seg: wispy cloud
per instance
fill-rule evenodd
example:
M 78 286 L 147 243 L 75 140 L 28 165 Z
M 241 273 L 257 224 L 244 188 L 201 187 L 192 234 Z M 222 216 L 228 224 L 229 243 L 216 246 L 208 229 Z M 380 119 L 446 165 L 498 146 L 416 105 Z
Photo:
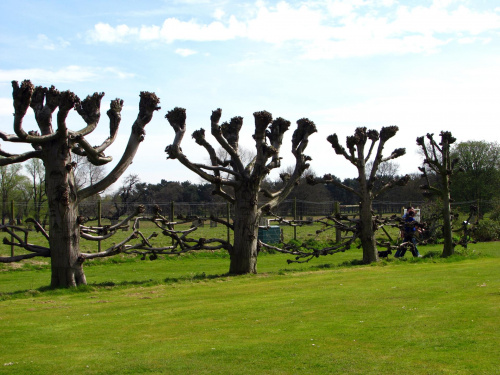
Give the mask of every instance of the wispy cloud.
M 483 41 L 488 38 L 487 32 L 500 32 L 500 14 L 495 11 L 479 11 L 467 7 L 459 0 L 435 0 L 428 6 L 412 6 L 401 5 L 395 0 L 378 0 L 373 1 L 357 0 L 328 0 L 304 3 L 298 7 L 283 1 L 274 6 L 267 6 L 262 2 L 256 3 L 249 19 L 238 18 L 234 15 L 226 16 L 224 10 L 219 8 L 213 13 L 214 21 L 205 24 L 193 19 L 187 21 L 176 18 L 168 18 L 160 25 L 134 27 L 123 24 L 114 27 L 108 24 L 98 23 L 88 33 L 89 41 L 94 42 L 121 43 L 127 42 L 156 40 L 171 43 L 178 41 L 224 41 L 242 38 L 278 45 L 285 43 L 294 43 L 302 57 L 310 59 L 328 59 L 340 57 L 365 56 L 384 54 L 431 53 L 450 42 L 468 42 Z
M 189 49 L 185 49 L 179 48 L 175 50 L 175 53 L 180 55 L 184 57 L 186 57 L 197 53 L 196 51 Z
M 111 25 L 104 23 L 99 23 L 95 25 L 93 30 L 89 32 L 90 40 L 94 42 L 98 42 L 115 43 L 124 42 L 131 36 L 135 36 L 139 35 L 139 29 L 136 27 L 130 27 L 124 24 L 113 27 Z M 143 28 L 146 28 L 145 34 L 148 35 L 151 29 L 143 26 Z
M 47 50 L 53 50 L 65 48 L 69 46 L 70 42 L 67 41 L 62 38 L 59 37 L 55 40 L 51 39 L 47 36 L 44 34 L 38 34 L 35 42 L 33 42 L 29 43 L 30 47 L 35 48 L 39 48 Z
M 0 70 L 0 82 L 9 82 L 13 80 L 19 80 L 30 79 L 38 83 L 43 84 L 80 82 L 96 80 L 104 76 L 115 76 L 120 79 L 130 78 L 134 76 L 134 74 L 123 72 L 116 68 L 110 67 L 85 67 L 73 65 L 56 70 L 40 69 L 41 68 L 24 69 Z

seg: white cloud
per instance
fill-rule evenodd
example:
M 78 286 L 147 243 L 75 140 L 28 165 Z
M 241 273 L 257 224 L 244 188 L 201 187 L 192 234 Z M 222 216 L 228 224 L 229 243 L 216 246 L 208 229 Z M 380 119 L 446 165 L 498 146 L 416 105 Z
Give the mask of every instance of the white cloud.
M 413 8 L 405 7 L 399 7 L 396 13 L 397 19 L 392 23 L 393 33 L 400 33 L 411 32 L 423 34 L 443 33 L 450 34 L 463 32 L 475 35 L 492 30 L 498 30 L 500 27 L 500 17 L 496 14 L 492 12 L 476 12 L 460 5 L 456 10 L 451 11 L 441 6 L 435 4 L 429 7 L 418 6 Z
M 168 43 L 178 40 L 201 41 L 224 41 L 232 39 L 238 36 L 244 36 L 244 26 L 237 21 L 234 17 L 231 17 L 227 26 L 225 26 L 222 22 L 216 21 L 205 25 L 197 23 L 193 20 L 187 22 L 181 21 L 175 18 L 168 18 L 163 24 L 160 33 L 160 38 Z
M 260 7 L 257 17 L 247 22 L 247 32 L 246 37 L 252 40 L 262 41 L 270 43 L 281 43 L 292 40 L 301 41 L 312 41 L 329 34 L 331 29 L 322 25 L 322 16 L 321 12 L 309 9 L 305 6 L 295 9 L 285 2 L 279 2 L 273 11 L 265 7 Z
M 425 6 L 419 5 L 413 6 L 401 5 L 395 0 L 327 0 L 317 2 L 303 3 L 299 7 L 282 0 L 274 6 L 269 6 L 262 2 L 256 3 L 249 19 L 238 19 L 232 14 L 228 19 L 220 8 L 212 15 L 218 20 L 210 23 L 202 23 L 194 19 L 186 21 L 175 18 L 167 18 L 161 26 L 143 26 L 139 29 L 125 25 L 113 26 L 101 23 L 97 24 L 89 34 L 92 41 L 113 43 L 137 40 L 156 40 L 172 43 L 176 41 L 195 41 L 200 42 L 233 40 L 239 38 L 279 45 L 285 43 L 295 43 L 297 52 L 310 59 L 319 59 L 356 56 L 366 56 L 376 54 L 431 53 L 450 42 L 468 43 L 473 42 L 483 42 L 490 36 L 481 34 L 500 31 L 500 15 L 494 11 L 479 11 L 468 8 L 456 0 L 435 0 L 431 5 Z M 471 39 L 480 35 L 481 39 Z
M 102 68 L 86 68 L 93 71 L 98 77 L 103 75 L 104 73 L 108 76 L 115 76 L 120 79 L 124 79 L 133 78 L 136 74 L 132 73 L 123 72 L 118 69 L 114 67 L 106 67 Z
M 73 65 L 62 68 L 58 70 L 50 70 L 38 68 L 26 69 L 0 70 L 0 82 L 9 82 L 14 80 L 22 81 L 20 80 L 29 79 L 40 84 L 46 84 L 76 82 L 81 82 L 98 79 L 104 75 L 109 76 L 115 76 L 121 79 L 132 77 L 133 74 L 122 72 L 117 69 L 112 67 L 98 68 L 77 66 Z
M 184 57 L 186 57 L 197 53 L 196 51 L 189 49 L 185 49 L 179 48 L 175 50 L 175 53 L 180 55 Z
M 219 8 L 215 10 L 213 14 L 213 17 L 218 20 L 221 20 L 222 18 L 225 14 L 225 12 L 221 9 Z
M 127 37 L 134 35 L 134 36 L 139 34 L 138 28 L 131 28 L 126 25 L 118 25 L 117 27 L 113 27 L 106 23 L 99 23 L 94 26 L 94 29 L 89 32 L 90 40 L 97 42 L 105 42 L 109 43 L 124 42 Z
M 149 27 L 147 26 L 142 26 L 139 32 L 139 38 L 142 40 L 155 40 L 159 39 L 160 35 L 160 27 L 154 25 Z
M 476 42 L 477 38 L 471 37 L 467 37 L 465 38 L 461 38 L 457 41 L 461 44 L 471 44 L 475 42 Z
M 340 58 L 357 57 L 390 54 L 429 53 L 435 52 L 440 47 L 449 42 L 440 40 L 431 36 L 425 36 L 416 35 L 404 37 L 400 39 L 396 38 L 366 37 L 353 37 L 347 40 L 335 41 L 318 41 L 304 47 L 305 51 L 301 58 L 314 60 Z

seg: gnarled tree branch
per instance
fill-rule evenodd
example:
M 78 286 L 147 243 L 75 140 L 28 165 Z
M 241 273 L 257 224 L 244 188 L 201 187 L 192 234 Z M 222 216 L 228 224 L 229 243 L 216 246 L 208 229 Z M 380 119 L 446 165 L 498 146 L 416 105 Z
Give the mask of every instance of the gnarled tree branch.
M 96 184 L 84 188 L 78 192 L 78 198 L 80 201 L 99 192 L 104 190 L 118 180 L 132 162 L 140 144 L 143 140 L 145 135 L 145 127 L 151 120 L 154 112 L 160 109 L 159 105 L 159 99 L 154 93 L 146 92 L 141 92 L 139 107 L 139 113 L 132 127 L 131 133 L 125 150 L 120 160 L 110 173 Z M 113 102 L 110 109 L 114 108 Z

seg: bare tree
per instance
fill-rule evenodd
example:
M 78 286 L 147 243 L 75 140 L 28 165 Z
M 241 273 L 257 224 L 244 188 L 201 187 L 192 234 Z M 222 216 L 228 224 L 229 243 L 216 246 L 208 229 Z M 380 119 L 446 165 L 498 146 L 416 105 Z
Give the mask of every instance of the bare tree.
M 115 207 L 115 212 L 109 218 L 113 220 L 118 220 L 123 215 L 131 211 L 131 204 L 135 202 L 138 197 L 134 197 L 136 190 L 136 185 L 140 183 L 140 179 L 138 174 L 130 174 L 124 178 L 122 186 L 118 190 L 113 196 L 112 200 Z
M 451 146 L 456 140 L 449 131 L 443 131 L 440 133 L 441 141 L 438 145 L 434 139 L 433 134 L 428 133 L 426 137 L 428 141 L 427 144 L 424 136 L 418 137 L 416 141 L 420 147 L 424 155 L 423 166 L 418 169 L 422 172 L 422 177 L 426 178 L 426 184 L 421 186 L 424 191 L 424 195 L 428 197 L 437 196 L 441 198 L 442 202 L 442 208 L 441 212 L 443 221 L 443 230 L 444 244 L 442 256 L 446 257 L 454 254 L 454 245 L 452 237 L 451 188 L 451 176 L 459 170 L 458 158 L 452 159 L 450 155 Z M 429 175 L 433 174 L 438 177 L 439 184 L 432 183 Z
M 387 162 L 380 163 L 377 171 L 376 176 L 382 179 L 389 179 L 394 178 L 394 176 L 398 175 L 399 168 L 399 164 L 395 162 L 391 161 L 385 161 Z M 366 168 L 368 174 L 371 170 L 373 166 L 373 160 L 372 160 L 367 163 L 366 164 Z
M 51 257 L 52 287 L 69 287 L 87 283 L 81 263 L 86 259 L 80 252 L 79 244 L 80 232 L 78 210 L 79 202 L 105 189 L 120 177 L 131 163 L 145 134 L 144 127 L 149 123 L 158 107 L 159 100 L 154 93 L 140 92 L 139 115 L 133 125 L 127 146 L 120 160 L 111 172 L 97 183 L 78 190 L 75 183 L 72 153 L 86 157 L 93 165 L 104 165 L 113 159 L 105 156 L 104 152 L 115 140 L 120 122 L 123 103 L 121 99 L 112 100 L 107 114 L 110 120 L 110 136 L 99 146 L 91 146 L 84 137 L 95 129 L 100 118 L 100 102 L 105 93 L 95 93 L 82 101 L 73 93 L 69 91 L 60 92 L 54 87 L 34 87 L 30 80 L 24 80 L 20 86 L 17 81 L 13 81 L 14 127 L 15 135 L 0 133 L 0 138 L 7 142 L 23 143 L 31 146 L 34 150 L 19 154 L 11 154 L 0 150 L 0 165 L 20 163 L 33 158 L 41 159 L 45 167 L 45 177 L 49 211 L 50 236 L 48 235 L 49 248 L 32 245 L 24 241 L 22 246 L 31 252 L 21 256 L 0 258 L 3 263 L 30 258 L 37 255 Z M 85 122 L 85 126 L 76 132 L 67 128 L 66 120 L 69 111 L 74 108 Z M 39 130 L 26 132 L 22 124 L 29 106 L 33 109 Z M 52 115 L 58 107 L 55 131 L 52 125 Z
M 45 189 L 45 173 L 42 161 L 36 158 L 32 158 L 24 165 L 27 171 L 29 176 L 31 188 L 31 199 L 33 202 L 33 207 L 34 219 L 39 222 L 43 203 L 47 202 L 47 197 Z
M 94 165 L 84 156 L 79 155 L 75 154 L 73 161 L 75 162 L 74 171 L 75 182 L 78 190 L 88 186 L 92 185 L 104 178 L 106 174 L 105 165 Z
M 378 261 L 378 254 L 376 245 L 375 232 L 378 226 L 373 214 L 372 202 L 376 197 L 397 185 L 405 185 L 409 179 L 408 175 L 398 179 L 391 179 L 378 188 L 376 182 L 378 178 L 377 173 L 380 165 L 406 154 L 404 148 L 397 148 L 386 158 L 382 153 L 386 142 L 398 132 L 398 126 L 390 126 L 381 128 L 380 134 L 375 130 L 368 130 L 364 127 L 357 128 L 353 136 L 348 136 L 346 142 L 347 150 L 339 144 L 337 133 L 329 136 L 327 140 L 331 143 L 337 155 L 341 155 L 358 169 L 358 189 L 347 186 L 330 175 L 326 175 L 320 179 L 310 179 L 309 183 L 330 183 L 338 186 L 356 195 L 359 199 L 360 214 L 359 223 L 359 236 L 363 250 L 363 263 L 369 263 Z M 372 162 L 369 162 L 378 141 L 378 144 Z M 369 140 L 369 147 L 367 153 L 365 149 Z
M 292 152 L 295 157 L 295 167 L 293 173 L 281 176 L 287 181 L 283 187 L 275 192 L 265 191 L 262 187 L 263 179 L 274 169 L 280 167 L 280 150 L 284 134 L 290 126 L 290 122 L 282 118 L 273 119 L 268 111 L 254 112 L 255 130 L 254 135 L 256 154 L 249 163 L 244 163 L 240 154 L 239 144 L 239 134 L 242 124 L 242 117 L 235 117 L 220 125 L 221 109 L 213 111 L 211 117 L 211 133 L 228 155 L 227 159 L 221 160 L 212 146 L 205 138 L 205 129 L 196 130 L 192 135 L 196 142 L 206 149 L 210 157 L 211 165 L 193 163 L 183 153 L 180 146 L 186 130 L 186 114 L 184 108 L 175 108 L 165 116 L 176 133 L 173 144 L 165 148 L 169 158 L 177 159 L 187 168 L 214 185 L 214 193 L 232 203 L 234 208 L 234 245 L 227 245 L 230 256 L 230 274 L 257 273 L 257 235 L 259 219 L 263 213 L 268 211 L 284 200 L 300 177 L 309 166 L 308 162 L 311 158 L 303 154 L 308 142 L 309 136 L 316 131 L 315 123 L 307 119 L 297 120 L 297 127 L 292 138 Z M 269 200 L 259 208 L 258 199 L 260 191 Z M 222 177 L 226 172 L 230 178 Z M 232 188 L 232 195 L 226 188 Z

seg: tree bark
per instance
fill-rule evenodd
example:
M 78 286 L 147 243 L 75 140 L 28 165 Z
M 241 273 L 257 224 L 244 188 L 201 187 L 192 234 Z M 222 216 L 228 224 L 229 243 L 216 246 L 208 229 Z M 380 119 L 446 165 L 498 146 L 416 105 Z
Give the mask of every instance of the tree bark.
M 235 191 L 235 199 L 236 197 L 234 212 L 235 212 L 234 223 L 234 246 L 230 253 L 230 266 L 229 273 L 238 275 L 252 273 L 257 274 L 257 247 L 258 225 L 261 214 L 257 206 L 257 198 L 258 192 L 257 187 L 245 186 Z
M 446 174 L 443 178 L 444 189 L 443 200 L 443 234 L 444 244 L 443 251 L 441 256 L 446 257 L 450 256 L 454 254 L 454 247 L 452 235 L 451 210 L 450 199 L 449 178 Z
M 372 203 L 371 199 L 367 198 L 360 203 L 360 238 L 363 251 L 363 263 L 367 264 L 378 261 L 378 255 L 375 238 L 375 231 L 373 225 Z M 370 193 L 364 192 L 368 195 Z
M 51 254 L 51 287 L 72 287 L 87 283 L 83 270 L 82 264 L 79 260 L 79 240 L 80 236 L 78 219 L 78 210 L 76 190 L 73 173 L 71 166 L 71 154 L 65 136 L 43 145 L 44 157 L 43 157 L 46 173 L 46 188 L 49 206 L 49 222 L 50 228 L 49 243 Z

